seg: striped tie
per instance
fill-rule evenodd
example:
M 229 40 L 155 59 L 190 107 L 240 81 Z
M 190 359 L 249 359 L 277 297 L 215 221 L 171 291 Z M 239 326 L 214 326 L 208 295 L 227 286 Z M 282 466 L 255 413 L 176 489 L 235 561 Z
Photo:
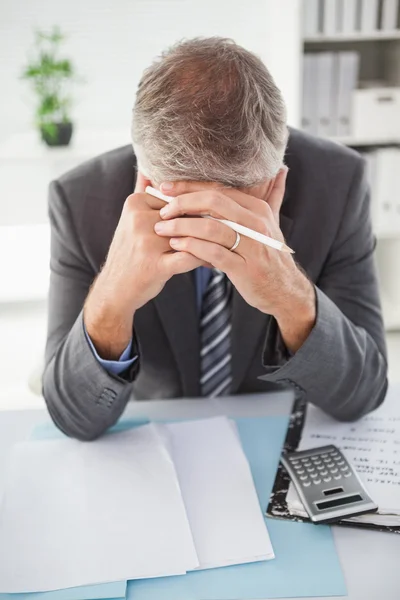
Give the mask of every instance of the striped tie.
M 225 274 L 214 268 L 203 298 L 200 325 L 200 342 L 201 346 L 200 359 L 200 383 L 202 396 L 214 397 L 230 392 L 232 379 L 231 368 L 231 306 L 232 286 Z

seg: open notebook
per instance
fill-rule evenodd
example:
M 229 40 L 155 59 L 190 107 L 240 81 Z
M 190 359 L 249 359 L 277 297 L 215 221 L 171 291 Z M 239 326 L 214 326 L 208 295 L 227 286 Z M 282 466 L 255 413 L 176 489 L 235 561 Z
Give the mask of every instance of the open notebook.
M 339 447 L 356 470 L 373 500 L 379 505 L 378 513 L 365 514 L 342 520 L 341 524 L 358 524 L 400 533 L 400 399 L 393 389 L 391 390 L 382 406 L 374 412 L 356 422 L 342 423 L 333 419 L 314 406 L 307 406 L 304 410 L 297 407 L 292 419 L 292 428 L 288 435 L 286 446 L 286 451 L 303 450 L 329 444 L 333 444 Z M 309 519 L 305 509 L 292 483 L 288 481 L 287 474 L 280 468 L 268 511 L 271 516 L 291 518 Z

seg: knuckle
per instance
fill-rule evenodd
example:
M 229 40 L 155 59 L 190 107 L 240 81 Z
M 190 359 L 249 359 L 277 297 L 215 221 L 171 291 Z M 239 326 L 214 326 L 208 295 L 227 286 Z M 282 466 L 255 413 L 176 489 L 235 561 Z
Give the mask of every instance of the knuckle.
M 126 199 L 123 207 L 124 211 L 129 213 L 130 212 L 135 211 L 137 207 L 137 198 L 135 198 L 136 194 L 130 194 Z
M 271 231 L 267 221 L 263 219 L 259 219 L 257 223 L 256 230 L 260 232 L 260 233 L 264 235 L 269 236 L 271 235 Z
M 274 218 L 274 214 L 272 209 L 268 202 L 264 202 L 263 206 L 264 212 L 266 218 L 270 219 Z
M 174 202 L 175 207 L 179 213 L 183 211 L 184 205 L 184 199 L 180 195 L 176 196 L 173 202 Z
M 215 246 L 212 250 L 212 255 L 213 261 L 220 262 L 223 258 L 224 254 L 224 250 L 221 246 L 217 245 L 215 245 Z
M 225 196 L 219 191 L 217 190 L 212 190 L 210 193 L 210 201 L 211 203 L 213 208 L 219 212 L 218 208 L 219 209 L 223 208 L 225 206 L 226 200 Z
M 187 251 L 190 246 L 190 240 L 187 238 L 181 238 L 180 241 L 180 250 Z
M 218 224 L 214 221 L 210 219 L 204 219 L 204 223 L 203 228 L 204 226 L 204 232 L 205 236 L 212 239 L 216 235 L 218 228 Z

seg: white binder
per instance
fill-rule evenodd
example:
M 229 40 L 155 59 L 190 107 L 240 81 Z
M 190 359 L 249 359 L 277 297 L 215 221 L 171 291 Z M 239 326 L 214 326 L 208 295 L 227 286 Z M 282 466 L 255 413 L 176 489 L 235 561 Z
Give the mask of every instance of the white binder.
M 334 77 L 335 53 L 331 52 L 322 52 L 317 54 L 317 82 L 316 86 L 317 108 L 317 135 L 324 137 L 331 137 L 334 133 L 334 107 L 336 103 L 335 84 Z
M 359 66 L 359 53 L 351 51 L 339 52 L 336 56 L 337 88 L 337 96 L 334 129 L 334 135 L 340 137 L 352 135 L 352 95 L 357 86 Z
M 361 20 L 360 31 L 366 33 L 376 31 L 378 28 L 379 4 L 379 0 L 361 0 Z
M 399 0 L 383 0 L 382 5 L 381 30 L 394 30 L 397 28 L 399 13 Z
M 323 0 L 323 33 L 328 36 L 336 34 L 338 30 L 338 12 L 339 4 L 338 0 Z
M 318 35 L 319 31 L 319 20 L 320 0 L 303 0 L 302 6 L 303 14 L 303 33 L 305 37 Z
M 302 129 L 307 132 L 313 134 L 317 134 L 317 115 L 316 92 L 317 68 L 318 54 L 307 53 L 303 57 L 303 76 L 302 99 Z
M 356 31 L 357 15 L 357 0 L 342 0 L 342 8 L 340 16 L 340 22 L 339 29 L 341 33 L 352 33 Z

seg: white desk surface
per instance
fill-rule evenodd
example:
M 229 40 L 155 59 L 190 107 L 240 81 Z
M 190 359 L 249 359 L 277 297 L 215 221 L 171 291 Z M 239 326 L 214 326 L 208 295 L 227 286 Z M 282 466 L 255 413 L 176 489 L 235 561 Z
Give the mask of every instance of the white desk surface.
M 335 542 L 345 577 L 348 591 L 348 598 L 352 600 L 400 600 L 400 535 L 389 534 L 343 527 L 333 527 Z M 202 399 L 157 401 L 145 402 L 131 402 L 126 411 L 124 416 L 147 416 L 151 418 L 193 418 L 224 414 L 240 417 L 285 415 L 289 413 L 292 400 L 290 392 L 236 397 L 210 401 Z M 3 490 L 3 479 L 5 459 L 11 445 L 28 437 L 35 424 L 50 420 L 44 409 L 0 412 L 0 498 Z

